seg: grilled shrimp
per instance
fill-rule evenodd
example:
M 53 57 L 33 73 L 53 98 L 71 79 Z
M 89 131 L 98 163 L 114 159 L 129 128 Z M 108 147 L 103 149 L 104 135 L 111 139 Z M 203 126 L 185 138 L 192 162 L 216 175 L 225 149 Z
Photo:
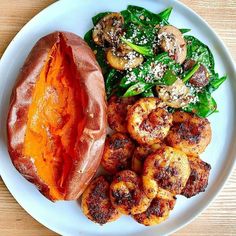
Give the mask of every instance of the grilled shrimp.
M 159 224 L 167 219 L 171 210 L 173 209 L 176 201 L 176 198 L 174 197 L 171 199 L 164 199 L 156 197 L 156 198 L 153 199 L 148 209 L 144 212 L 139 214 L 133 215 L 133 217 L 137 222 L 146 226 L 150 226 L 154 225 Z
M 110 195 L 111 201 L 114 207 L 120 212 L 124 214 L 136 214 L 144 212 L 149 206 L 150 204 L 150 198 L 149 200 L 143 191 L 141 179 L 140 178 L 136 173 L 130 170 L 125 170 L 120 172 L 114 177 L 114 179 L 112 183 L 111 182 L 110 191 Z
M 143 144 L 151 145 L 162 141 L 167 135 L 169 131 L 172 121 L 172 114 L 168 113 L 166 109 L 166 105 L 160 99 L 151 97 L 153 98 L 142 98 L 136 102 L 133 106 L 128 109 L 128 113 L 127 118 L 128 125 L 127 127 L 130 134 L 138 143 Z
M 108 104 L 108 123 L 111 129 L 115 130 L 115 131 L 123 133 L 127 133 L 127 123 L 126 118 L 127 114 L 127 110 L 129 106 L 134 104 L 137 99 L 136 97 L 132 97 L 124 98 L 114 95 L 109 99 Z
M 109 196 L 109 188 L 110 184 L 106 177 L 104 176 L 100 176 L 96 178 L 89 184 L 89 185 L 83 194 L 82 197 L 81 207 L 83 212 L 87 218 L 96 223 L 103 224 L 117 220 L 120 216 L 121 215 L 112 205 Z
M 106 139 L 104 151 L 101 163 L 105 170 L 113 174 L 125 169 L 129 169 L 131 165 L 131 160 L 135 146 L 135 145 L 131 139 L 127 135 L 120 133 L 116 133 Z
M 134 153 L 132 159 L 131 169 L 136 172 L 136 173 L 141 174 L 143 169 L 143 164 L 147 156 L 154 152 L 156 150 L 162 147 L 160 146 L 165 144 L 158 143 L 150 146 L 140 146 L 135 148 Z
M 159 198 L 167 200 L 175 198 L 175 194 L 174 194 L 169 191 L 159 187 L 158 190 L 156 197 L 157 198 Z
M 167 146 L 157 150 L 155 153 L 154 153 L 147 157 L 144 163 L 143 174 L 142 179 L 143 177 L 143 187 L 145 192 L 147 196 L 151 199 L 155 198 L 159 192 L 166 190 L 171 193 L 175 195 L 180 194 L 182 190 L 185 186 L 188 179 L 190 175 L 190 167 L 189 162 L 187 156 L 183 152 L 173 148 Z
M 211 140 L 211 127 L 209 121 L 205 118 L 201 118 L 196 116 L 196 115 L 180 111 L 178 111 L 173 114 L 173 124 L 168 135 L 166 139 L 168 145 L 181 150 L 188 155 L 192 155 L 197 156 L 204 151 Z
M 208 184 L 208 180 L 211 168 L 211 166 L 207 163 L 201 160 L 199 157 L 189 156 L 189 160 L 191 172 L 190 176 L 184 189 L 182 190 L 181 194 L 188 198 L 192 197 L 201 192 L 204 192 Z

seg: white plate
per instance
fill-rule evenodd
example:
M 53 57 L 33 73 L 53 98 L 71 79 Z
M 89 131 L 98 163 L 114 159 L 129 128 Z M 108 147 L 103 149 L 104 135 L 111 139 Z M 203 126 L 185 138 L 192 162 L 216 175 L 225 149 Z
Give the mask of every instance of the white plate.
M 0 99 L 1 103 L 0 108 L 1 119 L 0 126 L 0 172 L 3 179 L 9 190 L 22 207 L 37 220 L 47 227 L 62 235 L 81 235 L 92 236 L 101 235 L 105 236 L 118 235 L 153 235 L 157 236 L 171 233 L 189 222 L 201 212 L 213 199 L 222 187 L 234 166 L 236 150 L 235 139 L 235 112 L 236 102 L 235 98 L 236 88 L 235 84 L 236 70 L 231 57 L 222 42 L 204 21 L 192 11 L 182 4 L 176 1 L 168 0 L 163 1 L 149 0 L 100 0 L 97 2 L 93 0 L 67 1 L 58 1 L 43 11 L 30 21 L 16 36 L 7 49 L 1 60 L 0 67 L 0 73 L 1 77 L 0 86 Z M 91 17 L 100 12 L 105 11 L 118 11 L 126 8 L 128 4 L 138 5 L 143 6 L 155 12 L 159 12 L 165 8 L 171 6 L 175 7 L 169 21 L 176 26 L 182 28 L 188 28 L 192 29 L 191 33 L 207 44 L 212 50 L 216 60 L 216 69 L 221 75 L 228 74 L 229 79 L 214 95 L 218 104 L 218 108 L 220 112 L 215 114 L 210 117 L 213 131 L 213 139 L 207 150 L 202 156 L 203 159 L 211 164 L 212 168 L 208 187 L 206 192 L 190 199 L 178 196 L 177 204 L 169 219 L 165 222 L 155 227 L 145 227 L 137 223 L 130 217 L 123 217 L 117 221 L 106 225 L 102 227 L 91 222 L 83 215 L 77 202 L 63 202 L 53 203 L 49 201 L 40 194 L 33 185 L 28 182 L 16 171 L 11 162 L 7 151 L 6 130 L 6 119 L 10 95 L 12 89 L 17 75 L 27 55 L 30 51 L 32 47 L 39 38 L 53 31 L 58 30 L 70 31 L 82 36 L 86 31 L 92 27 Z

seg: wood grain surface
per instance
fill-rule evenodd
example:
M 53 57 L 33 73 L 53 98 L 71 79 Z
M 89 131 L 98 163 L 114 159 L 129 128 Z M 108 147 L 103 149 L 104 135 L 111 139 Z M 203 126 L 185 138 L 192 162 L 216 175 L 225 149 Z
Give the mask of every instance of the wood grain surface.
M 211 205 L 196 219 L 191 223 L 179 231 L 173 234 L 175 236 L 201 236 L 205 235 L 220 236 L 224 235 L 231 236 L 236 236 L 236 169 L 227 182 L 223 190 Z M 229 48 L 234 59 L 236 59 L 236 0 L 219 0 L 215 1 L 209 0 L 183 0 L 183 2 L 195 11 L 207 21 L 223 40 Z M 37 222 L 18 205 L 5 186 L 0 178 L 0 236 L 48 236 L 57 235 Z M 49 0 L 0 0 L 0 55 L 1 57 L 5 49 L 15 35 L 31 18 L 44 8 L 55 1 Z

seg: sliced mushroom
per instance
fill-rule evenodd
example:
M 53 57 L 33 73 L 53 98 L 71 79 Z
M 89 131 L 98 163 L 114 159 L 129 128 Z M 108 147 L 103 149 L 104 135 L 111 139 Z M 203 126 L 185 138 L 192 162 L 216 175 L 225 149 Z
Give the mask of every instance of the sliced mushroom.
M 190 102 L 191 98 L 191 97 L 189 89 L 184 83 L 181 79 L 177 79 L 171 86 L 156 86 L 156 89 L 160 99 L 164 102 L 170 107 L 175 108 L 180 108 L 185 106 Z
M 169 56 L 173 58 L 177 63 L 181 64 L 185 61 L 187 53 L 187 48 L 186 43 L 181 32 L 176 27 L 169 25 L 165 26 L 164 26 L 159 30 L 158 34 L 159 44 L 162 50 L 168 52 Z
M 94 28 L 93 33 L 93 39 L 96 44 L 100 46 L 104 46 L 106 42 L 112 45 L 117 45 L 117 44 L 119 41 L 120 36 L 122 33 L 122 27 L 124 23 L 124 19 L 122 15 L 119 13 L 111 13 L 102 18 Z
M 199 68 L 194 75 L 190 78 L 189 82 L 195 86 L 198 87 L 205 87 L 209 82 L 209 74 L 206 68 L 206 67 L 201 64 L 200 63 L 200 67 Z
M 196 61 L 192 59 L 188 59 L 184 61 L 186 62 L 183 63 L 183 67 L 184 71 L 187 71 L 193 68 L 193 67 L 196 63 Z
M 195 73 L 190 79 L 189 82 L 196 87 L 200 87 L 201 88 L 206 86 L 209 82 L 209 74 L 205 66 L 201 64 L 198 70 Z M 193 68 L 196 63 L 196 61 L 189 59 L 190 60 L 186 60 L 183 65 L 183 68 L 185 71 L 190 70 Z
M 130 69 L 134 68 L 138 66 L 143 63 L 143 59 L 142 55 L 139 54 L 126 45 L 121 43 L 117 49 L 113 48 L 111 48 L 107 51 L 107 55 L 106 55 L 108 63 L 110 64 L 110 66 L 118 70 L 123 70 Z

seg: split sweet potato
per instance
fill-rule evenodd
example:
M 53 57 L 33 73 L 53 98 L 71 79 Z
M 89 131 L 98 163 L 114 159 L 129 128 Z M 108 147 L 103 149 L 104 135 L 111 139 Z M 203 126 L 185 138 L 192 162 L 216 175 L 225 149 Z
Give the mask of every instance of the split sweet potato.
M 76 200 L 82 193 L 98 168 L 103 150 L 106 133 L 106 112 L 105 91 L 102 73 L 92 51 L 84 41 L 77 35 L 65 32 L 55 32 L 44 37 L 37 42 L 27 59 L 20 73 L 15 87 L 12 94 L 7 124 L 8 134 L 8 148 L 13 164 L 26 179 L 35 184 L 44 195 L 51 200 Z

